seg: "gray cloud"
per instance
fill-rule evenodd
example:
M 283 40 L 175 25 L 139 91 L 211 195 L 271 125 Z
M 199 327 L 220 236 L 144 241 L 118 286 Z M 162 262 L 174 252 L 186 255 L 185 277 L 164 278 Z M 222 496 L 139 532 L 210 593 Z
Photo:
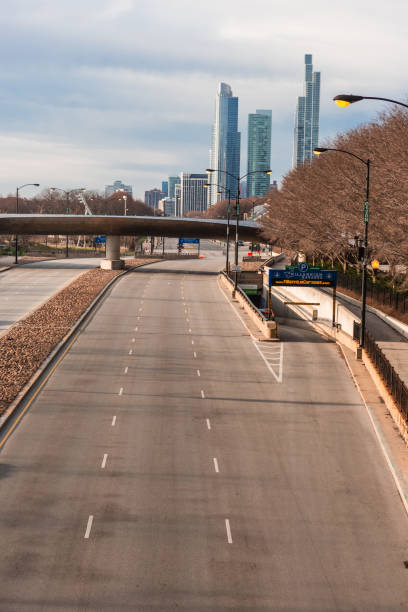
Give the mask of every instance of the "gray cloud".
M 346 0 L 338 5 L 320 0 L 307 4 L 298 0 L 282 3 L 260 0 L 239 4 L 232 0 L 198 2 L 151 0 L 147 3 L 137 0 L 38 0 L 2 0 L 2 36 L 0 41 L 2 85 L 0 123 L 1 143 L 0 192 L 12 191 L 16 183 L 41 179 L 42 184 L 81 185 L 98 188 L 118 177 L 133 185 L 138 196 L 170 174 L 184 170 L 199 171 L 207 166 L 216 87 L 220 79 L 230 83 L 239 100 L 244 172 L 247 114 L 260 107 L 273 109 L 272 167 L 277 178 L 290 168 L 293 140 L 293 119 L 297 96 L 302 93 L 303 53 L 313 53 L 315 69 L 322 71 L 321 114 L 321 138 L 375 117 L 381 106 L 368 102 L 341 112 L 331 101 L 332 96 L 342 91 L 403 98 L 408 94 L 400 75 L 405 73 L 405 26 L 408 10 L 404 2 L 396 0 L 386 3 Z

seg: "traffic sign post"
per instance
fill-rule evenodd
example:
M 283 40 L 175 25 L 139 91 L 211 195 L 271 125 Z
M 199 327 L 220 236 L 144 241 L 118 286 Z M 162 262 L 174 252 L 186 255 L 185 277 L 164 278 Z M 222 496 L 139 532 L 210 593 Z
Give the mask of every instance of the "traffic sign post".
M 336 302 L 337 270 L 322 270 L 314 267 L 310 268 L 306 262 L 300 262 L 298 266 L 287 266 L 285 270 L 281 269 L 269 269 L 269 275 L 268 279 L 269 291 L 272 286 L 291 287 L 313 287 L 317 288 L 324 287 L 331 287 L 333 290 L 333 304 L 332 323 L 335 327 Z

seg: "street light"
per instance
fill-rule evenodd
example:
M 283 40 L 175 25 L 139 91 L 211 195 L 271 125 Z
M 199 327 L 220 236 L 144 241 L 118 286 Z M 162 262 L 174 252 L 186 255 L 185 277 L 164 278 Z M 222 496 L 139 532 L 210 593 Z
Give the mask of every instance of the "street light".
M 52 193 L 55 191 L 60 191 L 65 194 L 66 198 L 66 214 L 69 214 L 70 210 L 69 205 L 69 198 L 71 193 L 81 191 L 83 192 L 87 190 L 84 188 L 65 190 L 61 188 L 53 187 L 52 187 L 48 190 Z M 66 238 L 66 258 L 70 257 L 69 256 L 69 249 L 68 251 L 69 243 L 69 238 L 67 233 Z
M 230 188 L 217 184 L 216 187 L 225 191 L 228 193 L 227 217 L 227 224 L 226 247 L 226 267 L 227 275 L 229 275 L 229 248 L 230 224 L 231 202 L 231 192 Z M 211 185 L 207 183 L 203 186 L 208 189 Z M 221 191 L 217 191 L 218 196 L 222 194 Z
M 229 176 L 233 179 L 237 181 L 236 211 L 236 225 L 235 248 L 235 279 L 233 295 L 234 297 L 237 289 L 237 277 L 238 255 L 238 245 L 239 223 L 239 213 L 240 191 L 240 182 L 245 178 L 250 175 L 257 173 L 267 174 L 268 175 L 272 174 L 272 170 L 269 169 L 265 170 L 257 170 L 249 172 L 242 176 L 241 177 L 233 175 L 233 174 L 227 171 L 208 168 L 206 171 L 209 174 L 215 172 L 221 173 L 225 174 Z
M 27 183 L 29 184 L 24 184 L 16 188 L 16 214 L 18 214 L 19 196 L 19 190 L 27 186 L 35 186 L 39 188 L 40 184 L 34 183 Z M 19 263 L 18 262 L 18 236 L 16 233 L 15 242 L 15 264 Z
M 408 105 L 399 101 L 391 99 L 381 97 L 371 96 L 364 96 L 348 94 L 342 94 L 334 97 L 332 101 L 335 101 L 338 106 L 343 108 L 349 106 L 349 105 L 360 101 L 364 99 L 384 101 L 399 105 L 408 108 Z
M 363 264 L 362 287 L 361 321 L 360 332 L 359 349 L 364 349 L 366 320 L 366 301 L 367 279 L 368 244 L 369 203 L 370 173 L 370 159 L 364 160 L 364 159 L 349 151 L 332 148 L 326 148 L 318 147 L 313 150 L 314 154 L 319 155 L 328 151 L 334 151 L 346 154 L 357 159 L 366 166 L 366 198 L 364 204 L 364 225 L 365 229 L 364 234 L 364 253 Z

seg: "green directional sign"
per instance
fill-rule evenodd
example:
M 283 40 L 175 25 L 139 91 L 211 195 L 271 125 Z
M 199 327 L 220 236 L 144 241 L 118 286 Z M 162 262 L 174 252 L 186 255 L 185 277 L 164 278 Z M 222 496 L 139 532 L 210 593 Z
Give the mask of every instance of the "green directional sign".
M 369 202 L 367 201 L 365 201 L 364 206 L 364 220 L 367 224 L 369 220 Z

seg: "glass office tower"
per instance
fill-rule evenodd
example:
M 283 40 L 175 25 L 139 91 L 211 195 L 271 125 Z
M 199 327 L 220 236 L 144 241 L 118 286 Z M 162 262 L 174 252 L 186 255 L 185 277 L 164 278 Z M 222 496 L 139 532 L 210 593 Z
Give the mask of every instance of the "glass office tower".
M 305 58 L 305 72 L 304 95 L 299 97 L 296 110 L 295 125 L 293 166 L 294 168 L 313 157 L 313 148 L 318 146 L 319 132 L 320 89 L 320 72 L 313 72 L 312 55 L 306 53 Z
M 233 97 L 231 87 L 225 83 L 220 83 L 218 89 L 216 98 L 215 121 L 213 126 L 212 139 L 212 144 L 210 154 L 210 167 L 218 171 L 209 174 L 208 202 L 208 206 L 215 204 L 218 200 L 226 197 L 224 192 L 219 197 L 217 191 L 218 189 L 217 184 L 231 190 L 231 197 L 235 199 L 237 191 L 237 181 L 223 172 L 227 172 L 234 176 L 238 177 L 240 172 L 240 134 L 238 131 L 238 97 Z
M 270 169 L 271 148 L 272 110 L 256 110 L 256 114 L 249 114 L 248 119 L 248 163 L 247 172 L 252 174 L 248 174 L 247 181 L 247 197 L 263 197 L 269 189 L 271 176 L 257 172 Z

